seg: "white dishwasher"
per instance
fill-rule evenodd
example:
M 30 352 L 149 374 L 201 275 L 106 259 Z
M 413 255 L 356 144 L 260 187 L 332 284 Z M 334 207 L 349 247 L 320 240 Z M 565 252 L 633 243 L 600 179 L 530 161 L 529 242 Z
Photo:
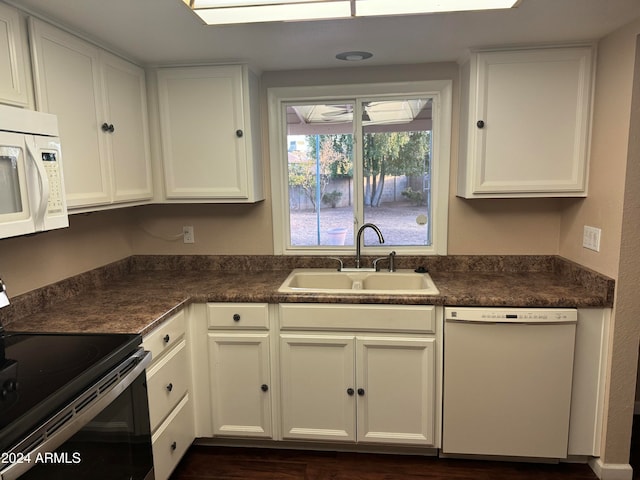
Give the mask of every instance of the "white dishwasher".
M 547 458 L 566 458 L 567 451 L 577 310 L 573 309 L 494 308 L 445 308 L 444 344 L 443 429 L 442 453 L 447 454 L 463 454 Z

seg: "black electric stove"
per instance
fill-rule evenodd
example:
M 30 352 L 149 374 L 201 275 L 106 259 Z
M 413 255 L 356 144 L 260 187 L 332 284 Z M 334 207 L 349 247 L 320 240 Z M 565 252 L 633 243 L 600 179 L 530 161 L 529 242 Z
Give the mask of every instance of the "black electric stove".
M 53 412 L 64 406 L 83 390 L 135 351 L 142 341 L 140 335 L 130 334 L 43 334 L 3 332 L 0 324 L 0 451 L 5 451 L 38 425 Z

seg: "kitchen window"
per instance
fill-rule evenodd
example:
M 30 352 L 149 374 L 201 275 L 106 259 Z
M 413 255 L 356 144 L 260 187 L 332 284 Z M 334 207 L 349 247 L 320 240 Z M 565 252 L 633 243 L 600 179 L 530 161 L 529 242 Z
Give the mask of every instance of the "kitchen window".
M 405 83 L 338 86 L 270 88 L 268 95 L 275 251 L 279 254 L 349 254 L 355 251 L 355 233 L 363 223 L 375 223 L 384 234 L 385 244 L 380 245 L 374 231 L 365 230 L 363 252 L 371 254 L 386 253 L 391 249 L 407 254 L 446 254 L 446 248 L 451 110 L 451 81 L 426 81 Z

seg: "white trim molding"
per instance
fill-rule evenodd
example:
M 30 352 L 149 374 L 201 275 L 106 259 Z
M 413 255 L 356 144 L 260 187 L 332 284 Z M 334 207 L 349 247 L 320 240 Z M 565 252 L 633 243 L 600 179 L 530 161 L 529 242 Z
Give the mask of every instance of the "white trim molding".
M 603 463 L 602 458 L 591 458 L 588 463 L 599 479 L 604 480 L 633 480 L 633 469 L 630 464 L 611 464 Z

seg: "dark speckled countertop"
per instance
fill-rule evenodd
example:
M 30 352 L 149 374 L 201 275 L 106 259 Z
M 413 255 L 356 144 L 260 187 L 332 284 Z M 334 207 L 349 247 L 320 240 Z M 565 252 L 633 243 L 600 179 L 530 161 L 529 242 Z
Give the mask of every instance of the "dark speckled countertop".
M 184 306 L 193 302 L 255 302 L 278 303 L 296 302 L 422 304 L 469 306 L 553 307 L 611 307 L 613 299 L 614 281 L 559 257 L 549 256 L 476 256 L 430 257 L 399 257 L 398 268 L 412 268 L 425 265 L 441 294 L 430 296 L 412 296 L 297 294 L 278 293 L 278 288 L 293 268 L 333 267 L 334 263 L 324 257 L 223 256 L 135 256 L 113 264 L 13 298 L 11 306 L 0 310 L 0 321 L 8 331 L 112 332 L 147 333 Z

